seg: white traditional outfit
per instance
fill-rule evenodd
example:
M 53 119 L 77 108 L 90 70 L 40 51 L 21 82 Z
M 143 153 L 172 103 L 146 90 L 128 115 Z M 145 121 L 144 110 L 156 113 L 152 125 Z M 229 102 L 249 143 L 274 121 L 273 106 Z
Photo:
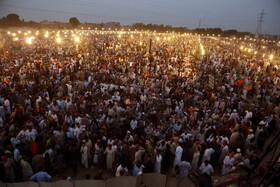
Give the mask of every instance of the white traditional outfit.
M 205 150 L 202 161 L 204 164 L 205 159 L 206 160 L 210 161 L 211 155 L 215 152 L 213 148 L 209 148 Z
M 182 161 L 180 165 L 180 178 L 187 178 L 189 174 L 189 172 L 191 168 L 190 163 L 185 161 Z
M 161 165 L 162 157 L 160 154 L 156 156 L 155 169 L 155 173 L 160 173 L 161 171 Z
M 226 146 L 223 146 L 220 157 L 219 158 L 219 163 L 222 163 L 227 153 L 229 148 L 228 149 L 228 145 L 224 145 Z
M 198 151 L 194 153 L 193 156 L 191 166 L 191 170 L 193 171 L 197 170 L 199 160 L 200 156 L 200 152 Z
M 181 159 L 183 151 L 182 147 L 180 146 L 179 146 L 176 148 L 174 162 L 174 166 L 179 165 L 181 163 Z
M 235 160 L 233 157 L 226 156 L 223 162 L 224 163 L 222 169 L 222 175 L 226 175 L 232 167 L 233 164 Z
M 81 158 L 82 158 L 81 163 L 86 167 L 84 168 L 88 168 L 88 151 L 87 146 L 83 145 L 82 144 L 80 151 L 82 153 Z
M 106 161 L 107 169 L 112 169 L 113 167 L 113 163 L 115 155 L 115 151 L 112 149 L 108 149 L 108 146 L 104 152 L 105 155 L 106 153 Z
M 95 143 L 94 148 L 94 155 L 93 162 L 94 164 L 98 164 L 98 154 L 101 149 L 98 145 L 99 144 Z

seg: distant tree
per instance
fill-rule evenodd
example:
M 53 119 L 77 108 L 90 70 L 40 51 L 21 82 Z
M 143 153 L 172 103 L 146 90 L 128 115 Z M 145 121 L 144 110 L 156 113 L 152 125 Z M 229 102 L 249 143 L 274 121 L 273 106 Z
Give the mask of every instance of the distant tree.
M 223 32 L 223 36 L 234 36 L 238 35 L 238 31 L 236 30 L 226 30 Z
M 21 21 L 20 20 L 19 15 L 12 13 L 14 14 L 9 14 L 6 16 L 6 20 L 13 23 L 17 23 Z
M 2 18 L 2 26 L 19 26 L 21 25 L 21 21 L 18 15 L 13 13 L 14 14 L 9 14 L 5 17 Z
M 73 17 L 69 19 L 69 21 L 73 28 L 77 28 L 80 23 L 78 19 L 75 17 Z

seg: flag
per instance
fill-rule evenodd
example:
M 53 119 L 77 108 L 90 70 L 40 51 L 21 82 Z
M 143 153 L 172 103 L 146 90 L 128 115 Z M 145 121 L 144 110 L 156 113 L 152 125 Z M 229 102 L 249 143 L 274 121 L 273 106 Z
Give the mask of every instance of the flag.
M 238 82 L 239 85 L 242 85 L 243 84 L 243 80 L 239 79 Z
M 168 53 L 170 53 L 170 48 L 168 48 Z
M 234 82 L 234 85 L 237 86 L 239 85 L 238 82 Z
M 252 89 L 252 87 L 250 83 L 243 88 L 246 89 L 248 91 Z
M 63 64 L 61 62 L 57 62 L 58 66 L 62 68 L 63 68 Z
M 9 86 L 9 83 L 6 77 L 3 78 L 4 83 L 8 84 Z
M 8 51 L 4 51 L 4 56 L 8 56 Z
M 149 79 L 150 76 L 149 71 L 148 73 L 147 71 L 146 75 Z
M 47 46 L 43 46 L 44 49 L 48 50 L 49 48 Z
M 103 66 L 104 71 L 108 70 L 107 69 L 106 65 Z
M 36 111 L 39 112 L 39 108 L 37 104 L 36 107 Z
M 33 140 L 30 136 L 30 143 L 31 147 L 30 148 L 32 155 L 35 155 L 37 152 L 37 146 L 35 141 L 33 141 Z
M 173 76 L 170 72 L 168 75 L 167 73 L 167 77 L 170 79 L 174 78 L 173 77 Z
M 53 117 L 49 115 L 47 118 L 49 123 L 54 123 L 54 118 Z

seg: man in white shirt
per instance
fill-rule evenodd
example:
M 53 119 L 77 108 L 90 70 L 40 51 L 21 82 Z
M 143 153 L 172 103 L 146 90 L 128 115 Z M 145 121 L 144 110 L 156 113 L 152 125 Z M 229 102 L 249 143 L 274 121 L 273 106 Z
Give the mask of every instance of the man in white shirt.
M 115 175 L 116 177 L 121 176 L 125 176 L 127 174 L 128 170 L 124 163 L 121 163 L 123 164 L 119 165 L 116 171 Z M 120 174 L 123 173 L 122 175 Z
M 12 143 L 13 148 L 16 148 L 17 144 L 20 144 L 21 142 L 18 138 L 15 133 L 11 133 L 12 138 L 10 139 L 11 145 Z
M 182 161 L 180 165 L 180 178 L 187 178 L 189 174 L 189 172 L 191 168 L 190 163 L 186 161 Z
M 15 150 L 14 148 L 14 152 L 13 153 L 15 162 L 19 163 L 18 162 L 20 161 L 21 157 L 20 152 L 18 148 L 19 144 L 17 144 Z
M 233 152 L 231 153 L 227 156 L 225 158 L 223 162 L 222 173 L 222 175 L 226 175 L 230 170 L 232 167 L 235 160 L 233 156 Z
M 246 110 L 245 112 L 246 114 L 244 118 L 244 122 L 247 122 L 248 119 L 252 118 L 252 112 L 250 110 L 250 112 Z
M 180 164 L 181 163 L 181 159 L 183 152 L 183 150 L 180 144 L 181 144 L 180 142 L 176 149 L 175 153 L 174 164 L 173 166 L 175 167 L 175 166 Z
M 214 171 L 212 166 L 210 165 L 208 160 L 205 160 L 204 163 L 203 162 L 199 169 L 203 172 L 201 173 L 207 173 L 210 177 L 211 175 Z
M 140 146 L 138 147 L 136 147 L 135 151 L 136 149 L 135 155 L 135 159 L 134 163 L 136 163 L 138 161 L 142 162 L 142 156 L 145 152 L 145 149 Z
M 75 125 L 77 125 L 75 129 L 74 130 L 74 135 L 78 141 L 79 137 L 79 136 L 82 131 L 82 127 L 81 129 L 79 122 L 78 124 Z
M 31 124 L 28 124 L 28 128 L 27 126 L 28 129 L 26 133 L 27 139 L 27 141 L 31 141 L 31 138 L 34 142 L 37 136 L 37 130 L 32 128 Z
M 46 123 L 46 119 L 45 119 L 41 120 L 41 122 L 39 124 L 39 126 L 41 129 L 42 130 L 48 126 L 47 121 Z
M 207 148 L 204 153 L 202 161 L 203 162 L 206 160 L 210 161 L 211 155 L 215 152 L 213 148 Z
M 130 125 L 132 130 L 134 131 L 137 126 L 137 120 L 133 119 L 132 121 L 131 119 Z
M 5 98 L 4 105 L 7 109 L 8 113 L 11 114 L 11 111 L 10 102 L 7 98 L 6 100 Z
M 181 134 L 181 136 L 184 142 L 187 138 L 189 141 L 189 138 L 193 135 L 189 133 L 187 129 L 186 130 L 185 128 L 184 133 Z

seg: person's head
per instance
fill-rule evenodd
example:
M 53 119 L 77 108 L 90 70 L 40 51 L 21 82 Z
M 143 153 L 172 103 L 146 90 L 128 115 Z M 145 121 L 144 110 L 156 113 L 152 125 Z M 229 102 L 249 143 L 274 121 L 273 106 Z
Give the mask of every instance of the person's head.
M 82 142 L 82 146 L 85 146 L 86 144 L 86 140 L 83 140 Z
M 236 153 L 241 153 L 241 149 L 239 148 L 237 148 L 236 151 Z
M 157 156 L 160 155 L 160 152 L 157 148 L 156 153 Z
M 5 163 L 7 161 L 8 157 L 5 155 L 1 157 L 1 160 Z
M 43 171 L 43 166 L 39 166 L 38 169 L 39 173 L 41 171 Z
M 50 159 L 49 153 L 45 153 L 45 157 L 44 155 L 45 159 Z
M 67 179 L 67 175 L 66 174 L 62 174 L 62 177 L 65 181 Z
M 137 160 L 136 165 L 139 169 L 141 167 L 141 163 L 142 162 L 138 161 Z
M 205 166 L 207 166 L 209 163 L 209 161 L 207 160 L 204 161 Z
M 252 156 L 255 158 L 257 158 L 257 152 L 254 152 Z
M 123 161 L 121 164 L 122 169 L 123 168 L 127 167 L 126 166 L 126 165 Z
M 85 179 L 90 179 L 90 177 L 91 179 L 90 174 L 86 174 L 85 177 Z

